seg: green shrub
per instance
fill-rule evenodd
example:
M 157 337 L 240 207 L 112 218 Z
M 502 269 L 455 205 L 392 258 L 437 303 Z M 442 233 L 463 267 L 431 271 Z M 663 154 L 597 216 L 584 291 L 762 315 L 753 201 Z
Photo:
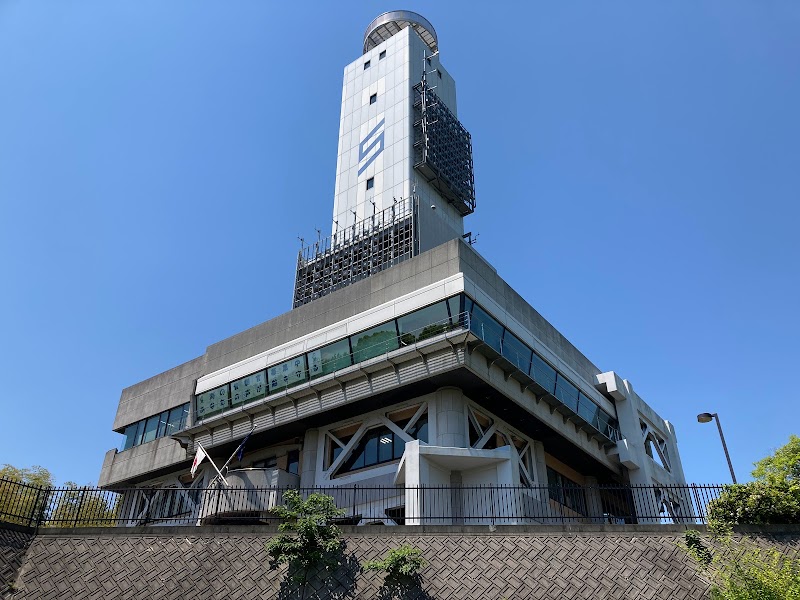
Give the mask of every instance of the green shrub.
M 342 545 L 339 528 L 334 524 L 334 520 L 344 514 L 343 510 L 337 508 L 333 498 L 324 494 L 313 493 L 305 501 L 297 490 L 286 490 L 283 495 L 284 505 L 273 508 L 271 512 L 283 520 L 279 526 L 280 534 L 267 543 L 266 548 L 271 558 L 273 569 L 282 564 L 289 564 L 289 578 L 302 586 L 301 598 L 303 597 L 306 580 L 311 570 L 317 568 L 331 568 L 337 566 Z
M 408 544 L 403 544 L 400 547 L 390 550 L 382 560 L 368 561 L 363 565 L 366 570 L 385 571 L 387 579 L 394 579 L 413 578 L 417 576 L 419 571 L 426 566 L 426 562 L 422 556 L 422 551 Z
M 745 524 L 800 524 L 800 486 L 791 484 L 786 481 L 755 481 L 745 484 L 726 485 L 720 497 L 710 502 L 708 508 L 709 521 L 732 525 Z

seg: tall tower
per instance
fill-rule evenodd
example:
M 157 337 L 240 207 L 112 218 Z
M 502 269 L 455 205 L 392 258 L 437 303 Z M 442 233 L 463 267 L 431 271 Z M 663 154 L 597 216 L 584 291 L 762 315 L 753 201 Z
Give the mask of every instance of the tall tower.
M 456 85 L 440 60 L 438 40 L 432 25 L 419 14 L 407 11 L 391 11 L 376 18 L 365 30 L 362 56 L 344 68 L 337 165 L 331 237 L 300 249 L 293 303 L 294 308 L 464 234 L 463 218 L 474 211 L 475 203 L 471 137 L 457 119 Z

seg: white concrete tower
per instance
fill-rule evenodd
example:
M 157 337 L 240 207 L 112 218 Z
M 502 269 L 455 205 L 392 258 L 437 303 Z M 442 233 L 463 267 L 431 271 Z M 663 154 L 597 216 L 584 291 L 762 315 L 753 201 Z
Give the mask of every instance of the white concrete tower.
M 441 63 L 437 37 L 432 25 L 419 14 L 407 11 L 393 11 L 378 16 L 365 31 L 362 56 L 344 68 L 336 179 L 331 238 L 300 251 L 293 306 L 304 304 L 464 234 L 463 218 L 475 209 L 471 137 L 457 119 L 455 82 Z

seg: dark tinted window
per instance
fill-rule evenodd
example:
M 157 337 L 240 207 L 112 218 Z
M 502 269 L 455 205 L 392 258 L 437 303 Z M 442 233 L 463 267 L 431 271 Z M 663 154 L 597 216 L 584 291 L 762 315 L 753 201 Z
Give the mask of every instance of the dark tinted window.
M 500 354 L 502 350 L 502 343 L 503 327 L 483 310 L 479 305 L 473 304 L 471 315 L 471 320 L 470 329 L 481 339 Z
M 530 375 L 536 382 L 551 394 L 553 394 L 555 390 L 556 376 L 556 371 L 542 359 L 534 353 L 532 357 L 532 363 Z
M 418 310 L 410 314 L 399 317 L 397 321 L 401 343 L 410 344 L 439 334 L 447 331 L 449 327 L 449 317 L 447 304 L 443 301 Z
M 350 337 L 353 353 L 353 362 L 357 363 L 399 348 L 394 320 L 391 322 L 374 327 L 366 331 L 354 335 Z
M 352 361 L 350 353 L 350 348 L 349 341 L 347 338 L 330 344 L 312 352 L 308 353 L 308 360 L 310 377 L 313 378 L 328 374 L 351 365 Z
M 524 372 L 528 373 L 531 360 L 532 350 L 528 347 L 508 330 L 506 330 L 503 339 L 503 355 L 511 362 Z

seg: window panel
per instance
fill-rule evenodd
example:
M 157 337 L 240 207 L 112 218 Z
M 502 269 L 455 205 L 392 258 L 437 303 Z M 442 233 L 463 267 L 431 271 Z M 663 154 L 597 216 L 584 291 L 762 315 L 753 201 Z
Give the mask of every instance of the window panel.
M 542 359 L 534 353 L 532 357 L 532 363 L 530 375 L 533 379 L 549 393 L 553 394 L 555 390 L 556 376 L 556 371 Z
M 139 445 L 142 443 L 142 439 L 144 434 L 145 420 L 142 420 L 137 423 L 137 427 L 134 445 Z
M 462 312 L 463 312 L 462 303 L 463 295 L 459 295 L 448 299 L 447 301 L 451 323 L 454 325 L 464 326 Z
M 146 443 L 152 441 L 156 438 L 159 420 L 159 415 L 157 415 L 147 419 L 144 429 L 144 434 L 142 439 L 142 443 Z
M 295 474 L 299 474 L 299 450 L 292 450 L 288 452 L 287 461 L 287 472 Z
M 586 396 L 580 392 L 579 396 L 578 415 L 597 428 L 598 423 L 597 418 L 599 407 Z
M 198 417 L 203 419 L 206 415 L 217 413 L 230 407 L 229 388 L 227 384 L 198 395 L 196 403 Z
M 394 435 L 393 442 L 393 453 L 396 458 L 401 458 L 404 452 L 406 441 L 401 437 L 397 435 Z
M 308 354 L 309 371 L 311 378 L 319 377 L 347 367 L 352 364 L 352 359 L 350 353 L 349 339 L 344 339 L 323 347 Z
M 167 424 L 169 415 L 169 411 L 165 411 L 159 416 L 158 429 L 156 437 L 159 438 L 164 436 L 166 432 Z
M 350 337 L 353 354 L 353 359 L 354 363 L 358 363 L 396 349 L 399 347 L 395 325 L 395 321 L 378 326 Z
M 305 354 L 284 362 L 269 368 L 268 372 L 269 378 L 269 392 L 271 393 L 305 381 L 307 376 Z
M 503 355 L 525 373 L 529 372 L 532 354 L 532 350 L 514 335 L 510 331 L 506 330 L 503 339 Z
M 428 444 L 428 417 L 426 413 L 420 417 L 409 430 L 408 433 L 414 438 L 424 442 Z
M 231 383 L 231 405 L 234 406 L 253 401 L 265 397 L 267 392 L 266 379 L 266 371 L 263 370 L 235 381 Z
M 561 402 L 572 410 L 577 413 L 579 394 L 578 389 L 559 374 L 557 374 L 556 388 L 555 395 Z
M 449 324 L 448 308 L 446 302 L 441 302 L 418 310 L 410 314 L 398 318 L 397 322 L 401 343 L 410 344 L 439 334 L 448 330 Z
M 394 458 L 394 454 L 393 445 L 395 436 L 393 432 L 385 433 L 378 438 L 378 454 L 377 458 L 378 462 L 388 462 Z
M 368 431 L 353 450 L 349 458 L 345 461 L 336 474 L 340 475 L 350 471 L 392 461 L 401 457 L 405 448 L 402 438 L 398 443 L 399 436 L 395 436 L 393 432 L 385 426 Z
M 123 446 L 123 450 L 127 450 L 135 445 L 136 435 L 139 426 L 139 422 L 133 424 L 126 427 L 124 431 L 125 441 Z
M 481 339 L 500 354 L 502 350 L 502 343 L 503 327 L 490 316 L 477 304 L 473 304 L 471 318 L 471 330 Z

